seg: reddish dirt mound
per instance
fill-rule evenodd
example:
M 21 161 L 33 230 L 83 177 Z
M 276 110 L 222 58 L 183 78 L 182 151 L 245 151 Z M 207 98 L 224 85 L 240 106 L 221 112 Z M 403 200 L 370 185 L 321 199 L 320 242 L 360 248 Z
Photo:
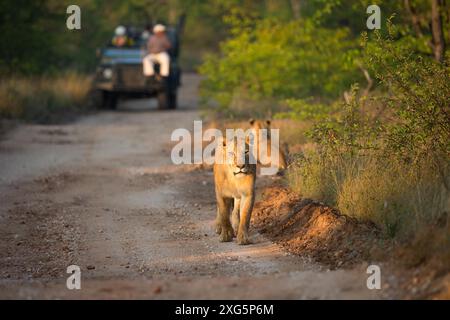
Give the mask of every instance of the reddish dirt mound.
M 372 223 L 363 223 L 349 217 L 340 214 L 335 210 L 323 204 L 307 199 L 302 199 L 287 188 L 276 186 L 265 189 L 262 200 L 255 205 L 252 219 L 253 226 L 270 239 L 285 248 L 288 252 L 309 257 L 318 262 L 323 263 L 332 268 L 345 267 L 361 261 L 370 259 L 372 249 L 379 248 L 377 243 L 380 239 L 379 231 Z
M 426 246 L 421 249 L 420 243 L 396 246 L 388 241 L 383 241 L 383 237 L 375 225 L 367 222 L 360 222 L 347 216 L 341 215 L 338 211 L 323 204 L 309 199 L 303 199 L 285 187 L 277 186 L 266 187 L 262 195 L 262 200 L 256 203 L 252 216 L 252 226 L 267 237 L 282 246 L 287 251 L 297 255 L 308 257 L 315 261 L 326 265 L 332 269 L 346 267 L 364 261 L 370 262 L 370 260 L 384 261 L 383 267 L 385 271 L 393 275 L 393 288 L 403 288 L 398 292 L 404 292 L 396 298 L 415 299 L 448 299 L 450 295 L 450 276 L 444 259 L 437 257 L 435 249 Z M 432 235 L 418 238 L 426 242 Z M 423 255 L 428 252 L 429 258 Z

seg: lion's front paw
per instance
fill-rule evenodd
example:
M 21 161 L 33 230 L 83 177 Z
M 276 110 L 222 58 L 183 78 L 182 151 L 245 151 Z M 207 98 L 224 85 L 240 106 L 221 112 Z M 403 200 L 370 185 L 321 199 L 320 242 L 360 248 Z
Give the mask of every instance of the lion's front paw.
M 238 233 L 239 224 L 238 223 L 234 223 L 232 227 L 233 227 L 233 235 L 236 237 Z
M 231 220 L 232 227 L 234 231 L 234 236 L 237 236 L 240 222 L 239 216 L 237 215 L 233 215 Z
M 240 245 L 245 245 L 250 244 L 249 237 L 247 232 L 238 232 L 237 239 L 237 243 Z
M 222 226 L 222 228 L 220 236 L 220 241 L 223 242 L 228 242 L 232 241 L 234 233 L 232 228 L 231 227 L 231 226 L 227 228 Z
M 216 223 L 215 228 L 215 230 L 216 234 L 220 235 L 222 231 L 222 227 L 220 223 Z

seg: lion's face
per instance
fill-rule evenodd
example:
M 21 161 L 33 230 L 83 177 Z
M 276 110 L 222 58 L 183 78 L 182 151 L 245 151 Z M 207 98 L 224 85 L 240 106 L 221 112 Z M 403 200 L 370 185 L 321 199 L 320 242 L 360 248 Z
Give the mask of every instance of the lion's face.
M 272 147 L 271 124 L 271 120 L 260 121 L 251 119 L 250 118 L 249 123 L 252 129 L 256 130 L 256 142 L 259 153 L 260 151 L 260 145 L 265 142 L 267 149 L 267 154 L 268 156 L 272 155 Z M 283 170 L 287 168 L 287 165 L 285 153 L 280 148 L 277 141 L 278 151 L 278 165 L 279 170 Z M 266 129 L 263 131 L 261 130 Z
M 226 154 L 226 163 L 230 169 L 230 170 L 236 178 L 242 177 L 253 173 L 254 163 L 253 167 L 250 161 L 251 157 L 249 144 L 244 140 L 239 140 L 235 139 L 231 142 L 227 142 L 232 145 L 225 146 Z
M 271 134 L 270 128 L 271 130 L 271 120 L 260 121 L 258 120 L 251 119 L 250 118 L 249 123 L 253 129 L 255 129 L 258 136 L 259 138 L 259 131 L 263 129 L 266 129 L 264 137 L 268 140 L 270 140 L 271 137 L 270 132 Z

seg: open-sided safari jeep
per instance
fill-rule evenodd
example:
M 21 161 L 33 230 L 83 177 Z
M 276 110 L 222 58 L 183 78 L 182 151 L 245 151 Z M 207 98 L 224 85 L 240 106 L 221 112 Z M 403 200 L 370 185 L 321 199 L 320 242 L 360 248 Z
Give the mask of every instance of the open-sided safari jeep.
M 131 43 L 121 47 L 117 47 L 110 43 L 98 52 L 99 61 L 94 80 L 94 91 L 97 103 L 106 108 L 115 109 L 119 98 L 126 97 L 156 97 L 158 101 L 158 109 L 175 109 L 177 106 L 177 90 L 180 85 L 181 71 L 178 61 L 179 51 L 179 40 L 182 24 L 180 18 L 180 23 L 175 27 L 167 27 L 166 32 L 168 38 L 171 43 L 171 49 L 169 50 L 170 60 L 170 73 L 166 80 L 158 76 L 159 72 L 159 64 L 154 65 L 156 76 L 148 79 L 144 76 L 142 60 L 147 53 L 146 48 L 146 40 L 142 35 L 142 30 L 131 27 L 127 27 L 127 35 Z

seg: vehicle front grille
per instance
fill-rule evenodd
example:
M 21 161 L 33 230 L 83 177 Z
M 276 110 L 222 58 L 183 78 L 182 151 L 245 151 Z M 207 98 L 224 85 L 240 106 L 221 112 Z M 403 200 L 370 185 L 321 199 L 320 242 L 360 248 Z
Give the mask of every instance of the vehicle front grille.
M 116 85 L 117 85 L 125 89 L 136 89 L 145 87 L 145 78 L 142 69 L 142 65 L 118 65 L 117 68 L 117 80 Z

